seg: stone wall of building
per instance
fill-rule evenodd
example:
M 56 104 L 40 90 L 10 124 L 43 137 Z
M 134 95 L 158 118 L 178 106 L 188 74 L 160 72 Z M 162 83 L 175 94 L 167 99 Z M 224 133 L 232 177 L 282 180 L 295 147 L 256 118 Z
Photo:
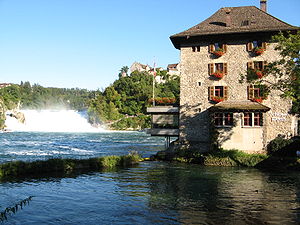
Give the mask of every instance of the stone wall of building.
M 249 40 L 243 40 L 238 42 L 227 42 L 227 52 L 222 56 L 218 58 L 209 53 L 209 43 L 196 43 L 200 48 L 200 52 L 193 52 L 192 46 L 181 47 L 181 60 L 180 107 L 180 140 L 183 142 L 193 142 L 209 146 L 211 129 L 210 120 L 211 120 L 207 109 L 216 104 L 209 102 L 209 86 L 228 86 L 228 100 L 247 100 L 247 86 L 250 84 L 244 83 L 240 83 L 241 75 L 246 73 L 248 61 L 265 61 L 270 62 L 280 59 L 279 53 L 273 49 L 276 44 L 272 43 L 267 43 L 267 49 L 261 56 L 255 56 L 247 51 L 246 46 Z M 280 134 L 286 136 L 290 136 L 294 135 L 294 117 L 288 113 L 291 107 L 291 101 L 280 97 L 281 92 L 277 90 L 272 90 L 267 99 L 263 101 L 263 104 L 271 108 L 270 112 L 264 113 L 264 124 L 263 128 L 234 128 L 235 132 L 233 138 L 226 141 L 225 147 L 234 147 L 238 140 L 243 140 L 240 145 L 245 145 L 244 150 L 251 151 L 259 151 L 265 148 L 268 142 Z M 208 63 L 227 63 L 227 67 L 228 73 L 221 79 L 217 81 L 210 78 L 208 71 Z M 245 136 L 249 135 L 253 137 L 257 143 L 251 144 Z M 267 77 L 267 80 L 272 82 L 272 78 Z

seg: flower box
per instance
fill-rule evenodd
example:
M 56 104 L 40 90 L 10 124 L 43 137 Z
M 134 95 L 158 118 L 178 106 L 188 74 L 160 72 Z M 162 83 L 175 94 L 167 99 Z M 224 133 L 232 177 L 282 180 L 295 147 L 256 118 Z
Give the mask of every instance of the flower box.
M 221 97 L 215 96 L 211 98 L 212 101 L 217 103 L 221 102 L 225 100 L 224 97 Z
M 218 57 L 220 57 L 225 54 L 224 50 L 220 48 L 216 50 L 211 53 Z
M 162 98 L 160 97 L 156 97 L 158 98 L 154 98 L 155 105 L 171 105 L 176 103 L 176 99 L 174 98 L 162 97 Z M 153 103 L 153 98 L 152 98 L 148 100 L 148 103 L 151 104 Z
M 258 70 L 255 72 L 257 77 L 260 78 L 262 78 L 264 75 L 263 71 Z
M 224 73 L 220 71 L 217 71 L 211 74 L 211 76 L 213 76 L 219 79 L 222 79 L 224 75 Z
M 261 47 L 258 47 L 254 49 L 254 53 L 257 55 L 260 55 L 264 53 L 265 49 Z
M 252 99 L 251 100 L 255 102 L 262 103 L 263 100 L 265 100 L 261 97 L 256 97 Z

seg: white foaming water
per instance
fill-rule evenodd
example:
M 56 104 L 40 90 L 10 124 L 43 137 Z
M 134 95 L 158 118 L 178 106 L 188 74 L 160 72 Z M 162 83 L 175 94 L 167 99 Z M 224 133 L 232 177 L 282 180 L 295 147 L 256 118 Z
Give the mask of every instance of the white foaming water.
M 76 111 L 72 110 L 20 110 L 25 116 L 25 124 L 20 123 L 14 118 L 8 116 L 5 123 L 8 130 L 15 131 L 42 132 L 102 132 L 105 130 L 102 128 L 96 128 L 91 126 L 85 117 Z

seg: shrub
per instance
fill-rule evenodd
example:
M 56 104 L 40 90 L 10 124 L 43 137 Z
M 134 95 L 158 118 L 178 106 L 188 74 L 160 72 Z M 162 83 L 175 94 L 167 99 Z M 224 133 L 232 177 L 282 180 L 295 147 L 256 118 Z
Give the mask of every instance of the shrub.
M 271 141 L 270 142 L 267 146 L 267 153 L 270 155 L 276 152 L 286 146 L 290 144 L 291 142 L 292 144 L 292 140 L 283 138 L 284 137 L 279 136 L 277 137 Z

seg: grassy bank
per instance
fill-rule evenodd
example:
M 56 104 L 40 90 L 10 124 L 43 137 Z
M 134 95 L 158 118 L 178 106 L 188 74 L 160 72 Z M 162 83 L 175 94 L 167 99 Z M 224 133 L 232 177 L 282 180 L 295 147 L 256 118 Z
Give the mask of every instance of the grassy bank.
M 158 152 L 152 159 L 154 160 L 173 161 L 198 164 L 206 166 L 229 166 L 248 167 L 252 167 L 268 169 L 276 170 L 287 169 L 296 170 L 300 170 L 300 160 L 296 157 L 285 157 L 273 155 L 259 154 L 248 154 L 244 152 L 236 150 L 218 150 L 210 152 L 204 153 L 200 152 L 196 150 L 188 149 L 180 149 L 171 151 L 170 150 Z
M 63 174 L 81 171 L 97 171 L 109 168 L 127 167 L 138 163 L 142 159 L 139 155 L 135 153 L 123 156 L 107 156 L 94 158 L 84 159 L 51 159 L 44 161 L 25 162 L 21 161 L 17 161 L 0 164 L 0 178 L 20 177 L 29 176 L 37 176 L 46 175 L 52 173 L 59 173 Z

